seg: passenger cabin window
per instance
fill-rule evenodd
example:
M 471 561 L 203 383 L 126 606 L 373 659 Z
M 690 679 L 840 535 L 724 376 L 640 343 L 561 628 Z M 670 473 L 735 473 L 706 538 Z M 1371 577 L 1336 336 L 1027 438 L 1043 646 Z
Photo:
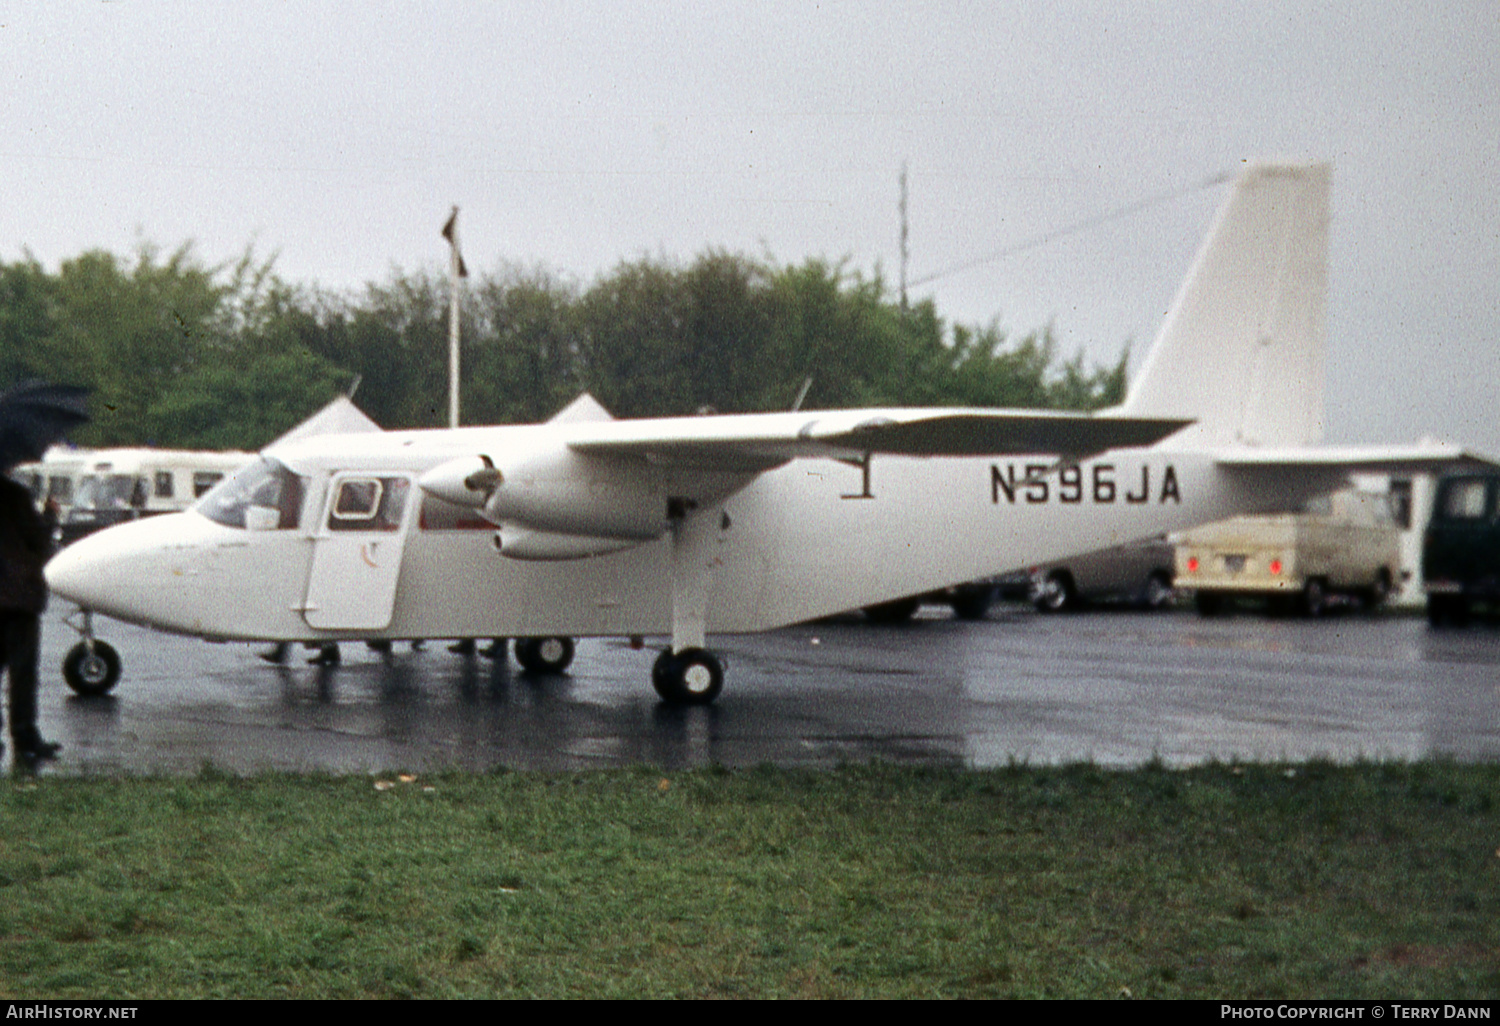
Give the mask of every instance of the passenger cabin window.
M 1475 520 L 1483 518 L 1486 514 L 1486 481 L 1482 479 L 1461 479 L 1447 482 L 1443 495 L 1441 507 L 1443 516 L 1448 519 L 1465 520 Z
M 154 478 L 154 498 L 171 499 L 174 495 L 174 486 L 173 475 L 171 471 L 156 471 Z
M 207 472 L 199 471 L 193 473 L 193 492 L 195 498 L 200 498 L 205 494 L 225 476 L 219 472 Z
M 410 485 L 406 478 L 398 477 L 381 478 L 347 478 L 339 482 L 329 514 L 328 527 L 330 531 L 397 531 L 401 524 Z

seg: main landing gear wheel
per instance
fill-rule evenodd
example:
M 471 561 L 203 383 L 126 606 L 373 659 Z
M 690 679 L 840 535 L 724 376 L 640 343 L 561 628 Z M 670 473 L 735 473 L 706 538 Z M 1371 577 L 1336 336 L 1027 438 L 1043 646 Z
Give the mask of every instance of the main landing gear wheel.
M 669 648 L 662 652 L 654 664 L 652 674 L 653 686 L 664 702 L 674 705 L 706 705 L 712 703 L 723 688 L 724 672 L 720 660 L 710 651 L 699 648 L 691 648 L 675 653 Z
M 68 653 L 63 664 L 63 674 L 66 682 L 76 694 L 86 697 L 96 697 L 106 695 L 117 683 L 121 674 L 121 662 L 116 650 L 105 642 L 95 640 L 77 643 Z
M 566 637 L 555 636 L 549 637 L 518 639 L 515 644 L 516 659 L 525 672 L 541 675 L 553 675 L 562 673 L 573 660 L 575 649 L 573 641 Z

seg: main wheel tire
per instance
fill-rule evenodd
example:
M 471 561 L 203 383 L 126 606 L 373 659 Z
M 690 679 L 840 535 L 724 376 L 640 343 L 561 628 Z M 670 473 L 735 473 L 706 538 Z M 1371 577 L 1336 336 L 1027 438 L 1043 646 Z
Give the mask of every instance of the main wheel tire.
M 63 663 L 63 675 L 70 688 L 81 697 L 98 697 L 107 694 L 117 684 L 121 674 L 121 662 L 115 649 L 107 643 L 96 640 L 91 643 L 81 641 L 69 651 Z
M 699 648 L 691 648 L 675 653 L 669 648 L 662 652 L 653 666 L 652 674 L 653 686 L 663 701 L 672 705 L 706 705 L 712 703 L 722 690 L 724 674 L 721 662 L 712 652 Z
M 1077 601 L 1076 591 L 1071 577 L 1064 571 L 1058 570 L 1050 573 L 1041 583 L 1033 600 L 1034 607 L 1043 612 L 1061 612 L 1070 610 L 1076 607 Z
M 515 646 L 515 656 L 524 671 L 540 675 L 552 675 L 561 674 L 570 665 L 575 653 L 575 646 L 570 638 L 558 636 L 517 639 Z

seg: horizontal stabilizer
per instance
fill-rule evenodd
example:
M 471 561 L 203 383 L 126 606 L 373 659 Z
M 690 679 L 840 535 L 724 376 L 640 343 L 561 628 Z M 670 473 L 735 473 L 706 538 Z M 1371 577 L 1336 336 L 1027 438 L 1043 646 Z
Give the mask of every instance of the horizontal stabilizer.
M 1469 451 L 1454 443 L 1424 442 L 1403 445 L 1329 446 L 1231 450 L 1217 455 L 1216 462 L 1224 467 L 1323 470 L 1338 469 L 1350 472 L 1395 473 L 1436 472 L 1463 467 L 1498 466 L 1500 462 L 1491 457 Z
M 752 472 L 767 470 L 795 458 L 859 459 L 874 453 L 918 457 L 967 457 L 1029 454 L 1052 455 L 1074 460 L 1111 449 L 1150 445 L 1189 424 L 1185 420 L 1021 411 L 961 409 L 869 409 L 807 413 L 739 415 L 612 422 L 593 432 L 572 435 L 568 447 L 591 455 L 643 458 L 658 465 Z

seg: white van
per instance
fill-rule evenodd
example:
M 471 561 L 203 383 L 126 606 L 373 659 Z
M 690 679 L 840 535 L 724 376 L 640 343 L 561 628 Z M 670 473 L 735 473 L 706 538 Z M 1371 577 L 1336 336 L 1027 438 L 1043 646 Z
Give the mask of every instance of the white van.
M 184 510 L 222 479 L 253 459 L 253 454 L 239 451 L 192 451 L 137 448 L 98 450 L 88 454 L 74 487 L 73 505 L 61 521 L 61 540 L 64 545 L 104 527 L 145 516 Z

